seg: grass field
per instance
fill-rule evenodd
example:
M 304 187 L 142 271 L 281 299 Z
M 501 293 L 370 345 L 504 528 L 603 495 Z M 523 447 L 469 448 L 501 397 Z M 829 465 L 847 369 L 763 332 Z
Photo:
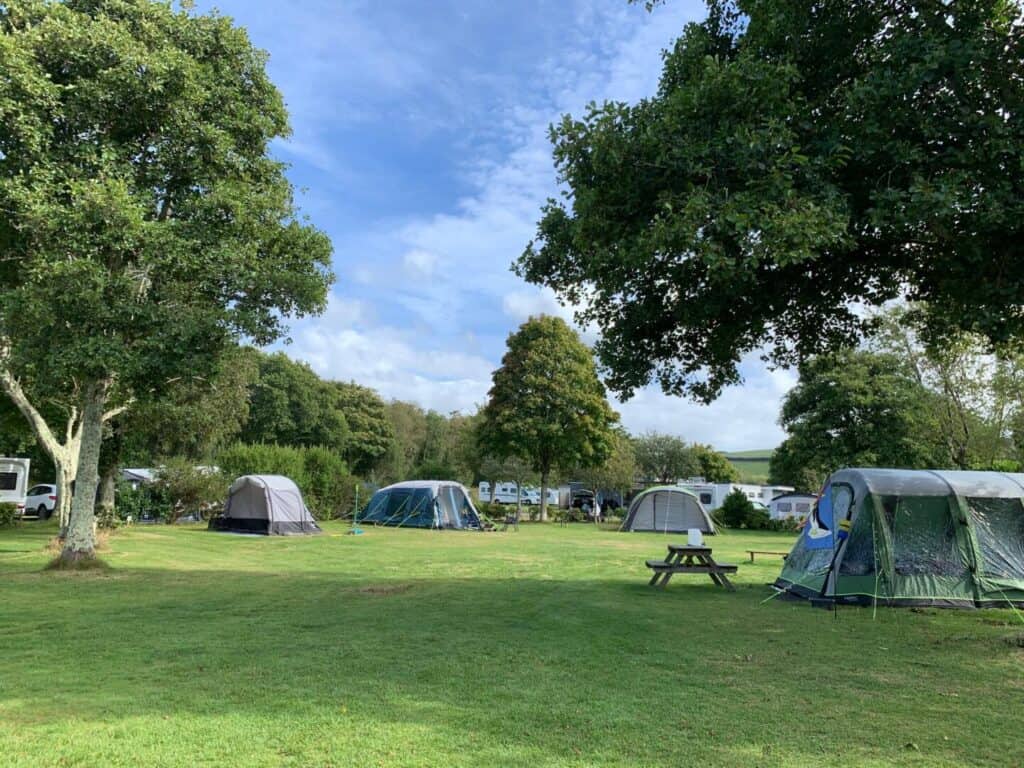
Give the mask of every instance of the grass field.
M 343 527 L 329 525 L 326 536 L 288 539 L 235 537 L 186 528 L 140 527 L 113 536 L 104 555 L 113 568 L 103 575 L 42 572 L 49 526 L 30 524 L 0 534 L 0 759 L 4 766 L 652 766 L 1008 766 L 1024 764 L 1024 627 L 1012 612 L 822 610 L 766 598 L 781 561 L 775 557 L 744 565 L 744 548 L 788 549 L 790 539 L 780 534 L 726 534 L 713 541 L 718 559 L 741 563 L 736 594 L 720 590 L 704 577 L 678 577 L 663 591 L 648 589 L 644 558 L 663 555 L 666 538 L 648 534 L 620 534 L 587 526 L 524 526 L 521 532 L 484 534 L 370 529 L 362 536 L 345 536 Z

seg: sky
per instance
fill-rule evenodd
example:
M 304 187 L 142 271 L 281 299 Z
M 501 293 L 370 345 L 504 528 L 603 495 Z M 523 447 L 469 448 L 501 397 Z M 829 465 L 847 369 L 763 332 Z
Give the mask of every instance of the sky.
M 565 113 L 579 115 L 590 101 L 635 101 L 656 92 L 662 51 L 676 40 L 685 24 L 704 15 L 700 0 L 673 0 L 651 12 L 622 0 L 376 0 L 273 0 L 201 0 L 199 11 L 215 8 L 248 29 L 254 43 L 269 53 L 268 70 L 288 105 L 294 134 L 272 147 L 275 155 L 288 163 L 302 213 L 333 239 L 336 280 L 325 314 L 293 322 L 286 354 L 310 364 L 321 376 L 372 386 L 386 398 L 406 400 L 443 412 L 471 412 L 485 403 L 493 371 L 500 363 L 508 335 L 532 314 L 547 313 L 572 318 L 549 291 L 526 284 L 509 269 L 534 234 L 542 203 L 558 191 L 547 127 Z M 665 395 L 653 386 L 614 406 L 631 432 L 662 431 L 732 451 L 774 447 L 784 437 L 776 422 L 782 396 L 796 383 L 793 371 L 769 371 L 753 354 L 741 364 L 745 380 L 709 407 Z

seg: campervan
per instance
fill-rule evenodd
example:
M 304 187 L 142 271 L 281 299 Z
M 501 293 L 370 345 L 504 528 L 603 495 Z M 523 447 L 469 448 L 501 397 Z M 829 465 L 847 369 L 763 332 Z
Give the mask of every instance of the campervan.
M 20 515 L 24 514 L 30 467 L 30 460 L 25 458 L 0 458 L 0 503 L 14 503 L 17 507 L 17 513 Z

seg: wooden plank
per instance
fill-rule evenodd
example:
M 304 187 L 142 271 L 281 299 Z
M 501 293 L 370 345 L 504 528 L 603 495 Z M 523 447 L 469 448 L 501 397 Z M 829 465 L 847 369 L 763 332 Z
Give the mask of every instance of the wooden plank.
M 687 574 L 734 573 L 738 570 L 738 566 L 730 565 L 723 566 L 719 565 L 712 566 L 704 565 L 696 565 L 690 566 L 680 565 L 674 566 L 663 563 L 657 564 L 653 564 L 659 561 L 647 561 L 647 567 L 662 572 Z
M 668 552 L 690 554 L 710 554 L 713 550 L 708 547 L 697 547 L 686 545 L 668 544 Z
M 785 552 L 770 551 L 750 550 L 746 550 L 750 557 L 750 563 L 755 563 L 755 554 L 770 555 L 780 556 L 785 559 L 789 554 Z

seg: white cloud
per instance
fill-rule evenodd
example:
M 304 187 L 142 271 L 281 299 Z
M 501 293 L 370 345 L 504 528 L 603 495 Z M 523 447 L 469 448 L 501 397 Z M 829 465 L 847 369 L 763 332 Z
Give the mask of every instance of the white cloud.
M 795 372 L 783 370 L 765 371 L 754 353 L 744 360 L 743 368 L 747 373 L 747 381 L 741 386 L 729 388 L 712 405 L 703 405 L 679 398 L 669 397 L 652 387 L 639 391 L 629 402 L 616 404 L 624 425 L 634 434 L 651 431 L 682 435 L 687 440 L 709 444 L 721 450 L 735 451 L 776 447 L 785 436 L 777 423 L 782 396 L 797 382 Z
M 292 335 L 292 343 L 284 350 L 292 357 L 307 362 L 322 376 L 338 380 L 352 380 L 375 389 L 386 399 L 408 400 L 441 412 L 457 411 L 470 412 L 485 402 L 493 365 L 485 358 L 451 349 L 448 345 L 432 343 L 409 328 L 400 328 L 390 324 L 380 324 L 375 312 L 365 304 L 355 301 L 332 300 L 324 317 L 301 324 Z
M 407 252 L 403 257 L 403 261 L 405 268 L 415 276 L 430 276 L 440 264 L 440 259 L 436 254 L 420 249 L 414 249 Z
M 313 35 L 304 45 L 306 55 L 282 67 L 287 72 L 283 86 L 297 120 L 296 138 L 287 150 L 311 165 L 344 175 L 324 126 L 359 119 L 369 110 L 379 118 L 400 103 L 426 131 L 441 117 L 466 127 L 459 139 L 460 176 L 470 193 L 433 214 L 367 221 L 338 248 L 336 268 L 343 279 L 327 316 L 298 328 L 290 353 L 309 361 L 320 373 L 376 387 L 385 397 L 406 399 L 443 411 L 471 409 L 485 401 L 492 370 L 500 363 L 505 335 L 531 315 L 546 313 L 572 320 L 572 310 L 559 304 L 550 290 L 525 285 L 509 269 L 533 235 L 543 202 L 558 192 L 546 127 L 565 113 L 580 114 L 589 101 L 634 101 L 655 92 L 663 48 L 672 44 L 686 22 L 704 12 L 704 3 L 677 1 L 648 14 L 635 6 L 598 0 L 574 0 L 575 23 L 555 32 L 540 27 L 537 34 L 551 36 L 549 56 L 513 82 L 468 66 L 442 74 L 437 66 L 452 54 L 400 23 L 389 40 L 366 25 L 362 12 L 319 1 L 292 22 Z M 753 355 L 743 363 L 747 384 L 726 391 L 714 405 L 705 407 L 646 388 L 620 407 L 626 427 L 635 432 L 658 429 L 733 450 L 774 446 L 782 437 L 776 421 L 780 399 L 794 380 L 789 372 L 768 373 Z M 383 300 L 399 308 L 382 317 L 370 310 Z M 334 51 L 343 49 L 350 66 L 340 72 Z M 594 328 L 582 329 L 585 342 L 595 341 Z M 480 94 L 503 94 L 499 102 L 483 100 Z M 329 10 L 332 23 L 318 27 Z

